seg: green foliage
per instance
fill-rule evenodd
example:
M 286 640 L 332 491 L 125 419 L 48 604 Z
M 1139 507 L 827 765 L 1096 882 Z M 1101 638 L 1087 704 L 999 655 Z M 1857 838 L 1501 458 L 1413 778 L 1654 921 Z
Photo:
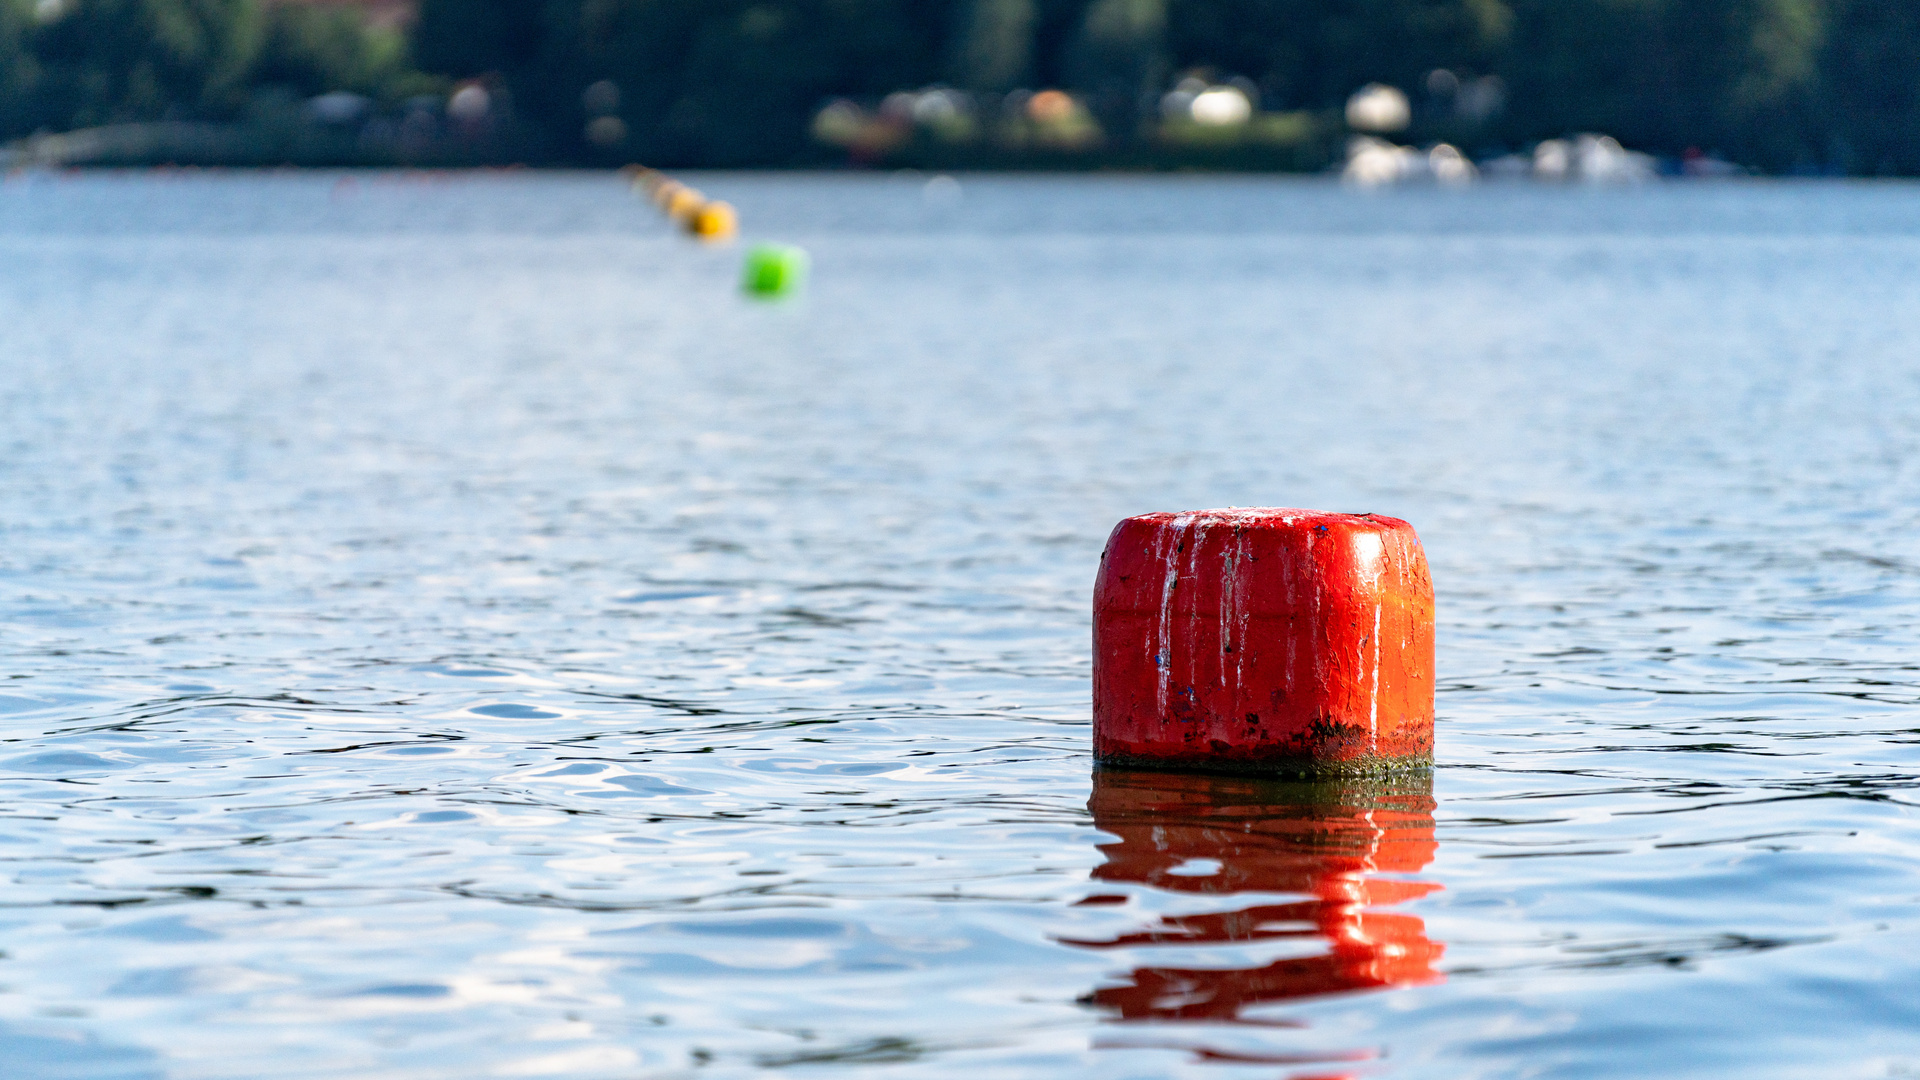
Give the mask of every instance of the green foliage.
M 1821 75 L 1820 117 L 1824 118 L 1828 163 L 1854 172 L 1920 174 L 1920 5 L 1908 0 L 1847 0 L 1837 4 L 1829 21 L 1818 64 Z
M 218 116 L 235 114 L 246 102 L 246 81 L 264 37 L 264 20 L 251 0 L 70 0 L 47 4 L 48 17 L 29 36 L 39 66 L 34 91 L 36 109 L 46 121 L 74 127 L 193 114 Z
M 30 94 L 38 78 L 38 63 L 28 46 L 27 37 L 33 18 L 33 10 L 27 0 L 0 0 L 0 133 L 25 126 L 29 116 Z
M 262 107 L 285 112 L 287 102 L 337 89 L 389 98 L 420 81 L 408 64 L 405 39 L 397 32 L 370 28 L 351 12 L 288 4 L 267 5 L 251 0 L 0 0 L 0 138 L 29 132 L 159 120 L 232 120 L 259 114 Z
M 983 95 L 986 109 L 1015 88 L 1072 88 L 1099 123 L 1111 161 L 1148 161 L 1174 144 L 1299 147 L 1297 161 L 1319 160 L 1339 140 L 1339 107 L 1356 87 L 1379 80 L 1406 89 L 1414 100 L 1413 140 L 1457 140 L 1472 149 L 1514 148 L 1577 131 L 1608 132 L 1632 147 L 1675 156 L 1695 147 L 1768 168 L 1920 173 L 1920 4 L 1910 0 L 425 0 L 407 34 L 368 27 L 349 10 L 282 0 L 0 0 L 0 137 L 128 121 L 176 119 L 300 124 L 299 101 L 340 89 L 367 95 L 398 126 L 406 97 L 479 77 L 493 95 L 483 140 L 469 124 L 465 153 L 506 153 L 546 162 L 759 165 L 833 160 L 807 133 L 822 104 L 843 96 L 874 106 L 886 93 L 946 81 Z M 1154 119 L 1158 96 L 1182 75 L 1252 79 L 1264 117 L 1291 115 L 1288 141 L 1197 130 L 1168 143 Z M 985 130 L 1003 122 L 988 114 L 945 120 L 954 130 Z M 915 144 L 896 127 L 891 145 Z
M 960 8 L 963 14 L 954 48 L 954 83 L 970 91 L 1003 92 L 1020 86 L 1031 75 L 1034 39 L 1038 12 L 1032 0 L 972 0 Z
M 1067 63 L 1080 72 L 1071 82 L 1090 91 L 1112 86 L 1130 94 L 1157 89 L 1166 29 L 1167 0 L 1092 0 L 1084 15 L 1079 36 L 1074 43 Z
M 1375 80 L 1413 89 L 1435 68 L 1488 69 L 1510 36 L 1514 13 L 1502 0 L 1174 0 L 1169 13 L 1169 44 L 1177 68 L 1203 67 L 1255 79 L 1268 102 L 1308 108 L 1336 108 L 1357 88 Z
M 745 165 L 790 162 L 819 152 L 806 136 L 811 115 L 823 100 L 836 94 L 875 95 L 932 81 L 944 68 L 956 0 L 555 0 L 535 6 L 513 0 L 428 0 L 416 38 L 415 55 L 427 69 L 455 78 L 497 72 L 511 85 L 521 114 L 548 134 L 550 153 L 573 158 L 638 158 L 663 164 Z M 597 149 L 585 141 L 584 89 L 605 79 L 620 89 L 619 112 L 629 134 L 621 145 Z
M 412 35 L 413 58 L 424 70 L 465 77 L 485 73 L 521 74 L 530 71 L 548 36 L 549 24 L 543 0 L 422 0 Z
M 342 89 L 376 97 L 388 96 L 394 87 L 404 84 L 410 71 L 405 38 L 396 31 L 367 27 L 355 13 L 342 9 L 280 4 L 267 9 L 266 33 L 250 78 L 255 85 L 283 87 L 305 97 Z
M 1818 118 L 1828 7 L 1819 0 L 1514 0 L 1517 34 L 1500 67 L 1514 89 L 1504 131 L 1512 141 L 1526 141 L 1578 129 L 1610 132 L 1626 143 L 1676 154 L 1690 147 L 1726 152 L 1741 160 L 1778 169 L 1812 165 L 1825 156 L 1821 129 L 1837 117 Z

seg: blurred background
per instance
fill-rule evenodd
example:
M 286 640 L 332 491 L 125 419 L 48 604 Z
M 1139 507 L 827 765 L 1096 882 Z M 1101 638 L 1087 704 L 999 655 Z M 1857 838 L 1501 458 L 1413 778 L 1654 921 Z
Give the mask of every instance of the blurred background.
M 1495 170 L 1547 176 L 1636 172 L 1863 175 L 1920 173 L 1920 6 L 1904 0 L 0 0 L 0 164 L 614 165 L 635 160 L 664 167 L 1203 168 L 1312 171 L 1341 166 L 1361 182 Z

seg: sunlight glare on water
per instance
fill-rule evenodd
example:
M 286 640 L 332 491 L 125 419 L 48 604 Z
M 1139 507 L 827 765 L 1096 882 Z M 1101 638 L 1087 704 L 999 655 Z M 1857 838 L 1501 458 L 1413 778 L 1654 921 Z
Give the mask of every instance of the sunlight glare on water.
M 0 1046 L 9 1078 L 934 1077 L 1892 1077 L 1920 1075 L 1920 843 L 1914 811 L 1920 766 L 1920 189 L 1904 185 L 1759 183 L 1352 193 L 1315 179 L 970 177 L 936 201 L 916 178 L 711 175 L 693 179 L 740 209 L 744 238 L 801 244 L 814 260 L 809 295 L 771 306 L 734 295 L 740 252 L 675 238 L 609 175 L 22 175 L 0 184 Z M 1438 768 L 1373 787 L 1091 770 L 1088 752 L 1088 600 L 1102 541 L 1123 515 L 1230 505 L 1298 506 L 1406 517 L 1426 540 L 1440 609 Z

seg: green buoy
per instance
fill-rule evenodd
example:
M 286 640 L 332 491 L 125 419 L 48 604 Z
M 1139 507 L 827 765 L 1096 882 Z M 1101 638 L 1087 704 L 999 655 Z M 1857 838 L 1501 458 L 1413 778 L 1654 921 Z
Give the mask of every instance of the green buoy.
M 773 244 L 762 244 L 753 246 L 746 254 L 742 284 L 743 291 L 751 295 L 770 298 L 788 296 L 798 292 L 803 286 L 809 266 L 809 257 L 805 251 L 796 247 Z

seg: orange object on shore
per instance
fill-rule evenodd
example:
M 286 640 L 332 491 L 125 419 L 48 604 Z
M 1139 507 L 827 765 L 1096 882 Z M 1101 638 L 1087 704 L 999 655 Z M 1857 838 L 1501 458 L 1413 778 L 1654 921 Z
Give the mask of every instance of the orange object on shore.
M 1094 755 L 1100 763 L 1290 775 L 1356 775 L 1430 766 L 1434 735 L 1434 616 L 1431 580 L 1421 544 L 1409 523 L 1390 517 L 1278 508 L 1248 508 L 1141 515 L 1118 523 L 1103 554 L 1094 596 L 1093 701 Z

